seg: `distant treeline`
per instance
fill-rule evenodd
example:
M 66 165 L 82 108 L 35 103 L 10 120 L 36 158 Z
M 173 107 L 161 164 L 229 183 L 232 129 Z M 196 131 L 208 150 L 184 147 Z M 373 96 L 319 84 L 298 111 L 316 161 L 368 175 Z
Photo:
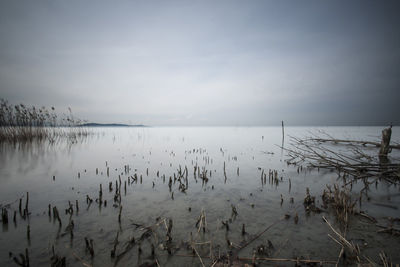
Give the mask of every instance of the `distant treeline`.
M 147 127 L 149 126 L 141 125 L 142 124 L 136 125 L 122 124 L 116 123 L 85 123 L 78 126 L 89 127 Z

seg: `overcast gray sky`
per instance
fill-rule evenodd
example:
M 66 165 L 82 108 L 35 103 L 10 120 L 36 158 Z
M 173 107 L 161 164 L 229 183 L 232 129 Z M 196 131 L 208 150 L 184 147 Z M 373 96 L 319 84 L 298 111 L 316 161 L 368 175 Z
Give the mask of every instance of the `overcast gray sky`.
M 8 99 L 12 103 L 53 106 L 62 112 L 70 106 L 76 116 L 96 122 L 112 122 L 154 125 L 277 125 L 284 119 L 288 125 L 386 125 L 391 122 L 400 125 L 400 1 L 392 1 L 195 1 L 63 1 L 59 0 L 33 1 L 1 0 L 0 6 L 0 98 Z

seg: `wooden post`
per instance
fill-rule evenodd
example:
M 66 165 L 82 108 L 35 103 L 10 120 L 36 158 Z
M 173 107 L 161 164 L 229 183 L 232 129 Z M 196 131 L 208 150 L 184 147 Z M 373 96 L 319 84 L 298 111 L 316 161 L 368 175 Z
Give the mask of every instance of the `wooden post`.
M 390 151 L 390 143 L 391 135 L 392 129 L 391 131 L 392 126 L 391 124 L 389 128 L 385 128 L 382 132 L 382 136 L 381 145 L 379 153 L 379 157 L 380 156 L 386 157 Z
M 282 137 L 284 140 L 284 122 L 282 119 Z

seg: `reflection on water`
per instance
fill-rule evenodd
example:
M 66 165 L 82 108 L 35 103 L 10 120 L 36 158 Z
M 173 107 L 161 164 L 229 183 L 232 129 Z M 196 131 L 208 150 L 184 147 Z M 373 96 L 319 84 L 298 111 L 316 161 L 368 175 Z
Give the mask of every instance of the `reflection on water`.
M 192 250 L 186 247 L 191 238 L 204 245 L 196 245 L 199 255 L 210 255 L 210 240 L 212 245 L 211 251 L 223 253 L 248 241 L 271 224 L 276 223 L 262 236 L 240 251 L 240 256 L 251 258 L 256 247 L 262 244 L 273 245 L 264 256 L 286 258 L 304 257 L 313 259 L 336 260 L 341 248 L 327 236 L 329 230 L 319 214 L 306 214 L 302 203 L 307 187 L 320 203 L 323 187 L 336 182 L 337 176 L 334 172 L 304 170 L 298 173 L 296 167 L 285 165 L 285 154 L 280 147 L 282 140 L 281 127 L 252 128 L 206 127 L 188 128 L 98 128 L 98 134 L 75 144 L 61 142 L 57 143 L 4 144 L 0 145 L 0 202 L 3 208 L 8 204 L 9 223 L 3 226 L 0 234 L 1 266 L 15 265 L 12 259 L 4 256 L 11 252 L 15 255 L 29 249 L 31 266 L 49 265 L 53 246 L 57 255 L 66 258 L 68 266 L 79 265 L 83 262 L 97 266 L 112 266 L 117 259 L 110 256 L 118 232 L 117 256 L 128 248 L 132 237 L 139 242 L 147 226 L 152 226 L 153 234 L 141 241 L 139 254 L 138 244 L 118 259 L 118 266 L 133 265 L 150 261 L 152 248 L 161 266 L 191 265 L 202 266 L 198 257 L 184 257 L 175 255 L 192 255 Z M 376 226 L 354 219 L 348 235 L 350 239 L 363 240 L 361 249 L 373 259 L 377 259 L 382 248 L 396 261 L 400 260 L 394 249 L 400 245 L 398 238 L 383 234 L 376 234 Z M 369 193 L 370 200 L 364 202 L 362 209 L 379 218 L 384 216 L 399 217 L 400 196 L 398 188 L 388 186 L 382 182 Z M 353 139 L 374 140 L 379 138 L 381 128 L 369 127 L 331 127 L 323 130 L 336 137 Z M 287 136 L 306 136 L 312 128 L 285 127 L 285 146 L 290 145 Z M 24 205 L 29 191 L 29 216 L 24 220 L 19 213 L 19 198 Z M 58 207 L 62 226 L 48 214 L 48 204 Z M 186 189 L 182 190 L 178 175 L 186 166 L 188 171 Z M 121 222 L 118 222 L 120 204 L 113 199 L 121 179 Z M 269 170 L 277 171 L 277 181 L 261 180 L 262 173 L 269 174 Z M 207 225 L 204 232 L 199 230 L 197 221 L 204 210 Z M 85 237 L 93 240 L 94 258 L 86 248 Z M 170 241 L 166 241 L 169 218 L 173 221 Z M 168 242 L 172 244 L 174 256 L 169 256 L 166 246 Z M 67 229 L 70 220 L 74 222 L 72 238 Z M 392 139 L 399 140 L 399 129 L 394 128 Z M 68 213 L 69 201 L 75 209 L 72 215 Z M 334 223 L 334 216 L 325 211 L 325 216 Z M 202 173 L 207 173 L 208 183 L 201 179 Z M 210 259 L 204 257 L 205 265 L 212 265 Z M 100 184 L 102 188 L 101 205 L 99 199 Z M 28 224 L 30 228 L 30 242 L 27 237 Z M 286 220 L 280 220 L 285 214 L 291 216 Z M 74 207 L 77 200 L 79 204 L 79 211 Z M 87 203 L 87 196 L 92 199 L 93 203 Z M 18 213 L 13 224 L 14 211 Z M 298 223 L 293 219 L 298 213 Z M 243 223 L 246 234 L 242 235 Z M 170 176 L 173 183 L 169 187 Z

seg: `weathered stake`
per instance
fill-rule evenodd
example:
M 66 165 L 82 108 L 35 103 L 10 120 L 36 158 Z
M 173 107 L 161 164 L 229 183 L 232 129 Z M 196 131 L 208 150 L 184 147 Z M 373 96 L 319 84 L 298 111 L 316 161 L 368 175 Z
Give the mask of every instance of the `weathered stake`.
M 381 145 L 379 153 L 380 158 L 381 157 L 386 157 L 390 151 L 390 142 L 392 129 L 392 125 L 391 124 L 389 128 L 385 128 L 382 132 L 382 136 Z

